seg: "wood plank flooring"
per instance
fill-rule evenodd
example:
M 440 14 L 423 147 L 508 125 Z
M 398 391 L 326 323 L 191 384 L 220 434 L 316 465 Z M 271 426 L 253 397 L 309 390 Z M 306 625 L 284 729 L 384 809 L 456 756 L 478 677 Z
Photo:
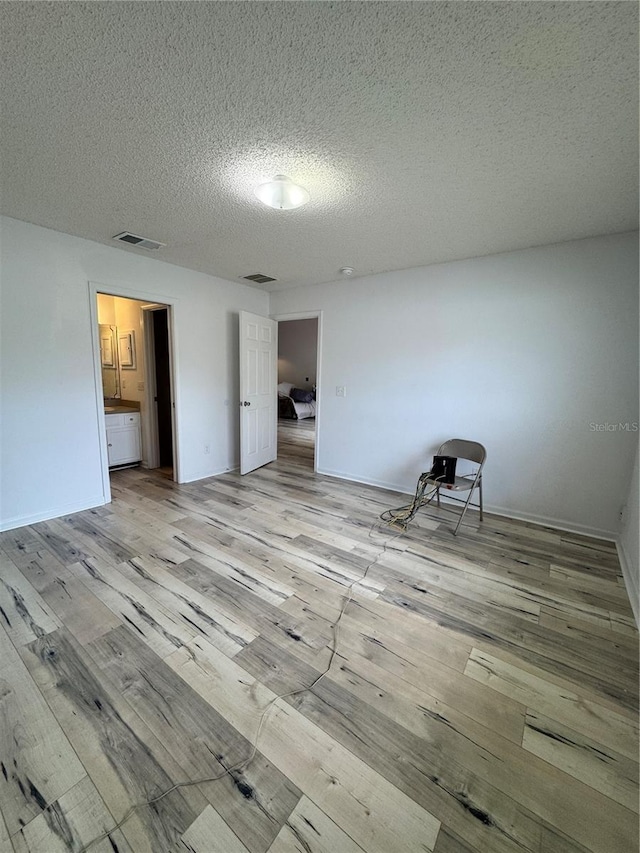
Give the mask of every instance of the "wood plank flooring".
M 0 534 L 0 853 L 109 853 L 591 853 L 632 853 L 638 849 L 638 637 L 613 544 L 489 515 L 481 526 L 474 515 L 455 539 L 447 516 L 420 513 L 405 534 L 375 523 L 381 511 L 407 501 L 402 495 L 313 474 L 314 421 L 280 422 L 278 461 L 245 477 L 232 473 L 179 487 L 161 474 L 132 468 L 113 473 L 111 505 Z

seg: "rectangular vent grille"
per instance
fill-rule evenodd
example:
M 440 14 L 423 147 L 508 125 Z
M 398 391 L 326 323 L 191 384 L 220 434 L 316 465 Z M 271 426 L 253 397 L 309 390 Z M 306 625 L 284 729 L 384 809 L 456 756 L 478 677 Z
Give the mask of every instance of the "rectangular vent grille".
M 165 244 L 127 232 L 123 232 L 114 236 L 113 239 L 141 248 L 152 250 L 156 250 L 167 244 Z
M 278 279 L 259 273 L 243 276 L 244 279 L 249 280 L 253 282 L 262 284 L 274 281 Z

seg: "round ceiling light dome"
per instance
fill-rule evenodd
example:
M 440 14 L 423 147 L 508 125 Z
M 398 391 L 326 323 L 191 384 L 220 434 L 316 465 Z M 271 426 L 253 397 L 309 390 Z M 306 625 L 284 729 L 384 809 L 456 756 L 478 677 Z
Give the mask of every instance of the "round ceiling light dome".
M 282 210 L 295 209 L 307 203 L 310 198 L 308 191 L 295 183 L 285 176 L 277 174 L 272 181 L 259 185 L 254 191 L 257 198 L 266 205 L 275 209 Z

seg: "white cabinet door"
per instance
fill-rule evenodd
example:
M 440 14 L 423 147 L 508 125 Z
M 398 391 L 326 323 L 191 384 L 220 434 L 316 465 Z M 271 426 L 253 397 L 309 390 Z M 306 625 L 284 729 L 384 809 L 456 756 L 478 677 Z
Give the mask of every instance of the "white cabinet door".
M 112 428 L 107 430 L 107 440 L 108 462 L 110 466 L 140 461 L 141 457 L 141 450 L 140 433 L 139 424 L 131 427 Z

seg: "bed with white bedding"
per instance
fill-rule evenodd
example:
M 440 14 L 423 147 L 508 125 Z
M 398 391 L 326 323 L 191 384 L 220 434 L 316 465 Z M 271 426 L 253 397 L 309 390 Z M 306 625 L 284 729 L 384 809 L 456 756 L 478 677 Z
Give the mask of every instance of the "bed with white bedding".
M 315 393 L 295 388 L 292 383 L 283 382 L 278 385 L 278 413 L 279 417 L 296 419 L 315 418 L 316 412 L 316 406 Z

